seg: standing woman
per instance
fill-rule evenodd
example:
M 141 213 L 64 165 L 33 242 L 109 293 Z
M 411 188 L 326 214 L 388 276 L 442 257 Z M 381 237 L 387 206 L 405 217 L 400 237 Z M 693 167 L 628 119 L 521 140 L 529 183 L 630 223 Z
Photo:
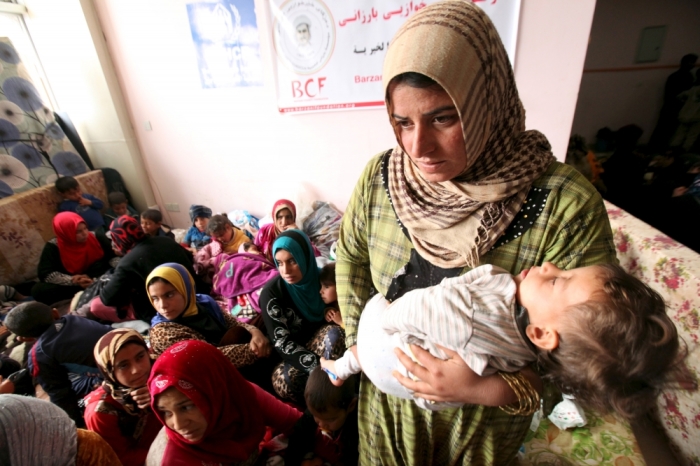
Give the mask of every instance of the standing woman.
M 444 277 L 457 276 L 481 264 L 496 264 L 513 274 L 548 260 L 563 269 L 616 261 L 608 219 L 601 197 L 577 171 L 554 160 L 546 137 L 537 131 L 525 131 L 525 116 L 505 49 L 491 21 L 479 8 L 466 1 L 450 0 L 428 5 L 407 21 L 392 39 L 384 64 L 383 81 L 388 113 L 399 145 L 371 160 L 358 181 L 343 219 L 337 251 L 336 281 L 340 308 L 346 327 L 348 348 L 356 344 L 358 320 L 373 287 L 391 302 L 411 290 L 438 284 Z M 396 377 L 405 386 L 427 400 L 467 403 L 462 408 L 440 411 L 421 410 L 414 402 L 383 394 L 366 379 L 362 379 L 358 409 L 361 464 L 451 465 L 458 464 L 507 464 L 513 460 L 524 439 L 534 408 L 539 406 L 539 379 L 530 369 L 516 373 L 509 383 L 499 374 L 478 378 L 455 353 L 447 351 L 450 360 L 438 360 L 416 346 L 412 348 L 418 364 L 401 352 L 400 360 L 418 380 Z M 439 314 L 439 307 L 424 310 Z
M 275 241 L 272 250 L 280 275 L 268 282 L 262 290 L 260 298 L 260 307 L 270 340 L 283 360 L 274 370 L 272 380 L 275 391 L 282 399 L 289 399 L 300 404 L 304 403 L 304 390 L 309 374 L 320 363 L 320 356 L 329 359 L 337 359 L 345 350 L 343 329 L 335 325 L 328 325 L 325 320 L 325 305 L 320 295 L 320 286 L 319 272 L 311 244 L 307 236 L 301 230 L 291 229 L 281 233 Z
M 85 221 L 81 216 L 73 212 L 63 212 L 56 215 L 53 219 L 52 226 L 56 237 L 46 243 L 42 252 L 38 267 L 38 276 L 40 280 L 32 289 L 31 293 L 35 300 L 50 305 L 65 299 L 71 299 L 76 293 L 85 289 L 93 282 L 93 278 L 100 277 L 109 267 L 109 260 L 113 255 L 109 241 L 105 236 L 98 237 L 92 232 L 88 231 Z
M 281 232 L 291 228 L 297 228 L 296 223 L 296 207 L 291 201 L 284 199 L 280 199 L 273 205 L 272 214 L 272 218 L 273 222 L 260 228 L 255 238 L 254 243 L 263 254 L 271 261 L 273 260 L 272 253 L 272 247 L 275 240 Z
M 94 349 L 95 360 L 104 377 L 103 385 L 86 396 L 85 421 L 88 429 L 98 433 L 112 447 L 124 466 L 138 466 L 143 465 L 151 445 L 162 426 L 150 407 L 151 398 L 147 386 L 152 364 L 147 345 L 139 333 L 131 329 L 116 329 L 104 335 L 97 343 Z

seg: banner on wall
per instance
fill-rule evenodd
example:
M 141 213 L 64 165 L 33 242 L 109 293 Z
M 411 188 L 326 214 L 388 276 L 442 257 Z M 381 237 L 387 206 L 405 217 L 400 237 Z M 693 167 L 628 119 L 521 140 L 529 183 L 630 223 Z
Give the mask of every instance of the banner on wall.
M 187 0 L 186 5 L 192 38 L 196 52 L 201 85 L 205 89 L 217 88 L 263 86 L 263 78 L 257 22 L 255 14 L 254 0 Z
M 391 39 L 405 21 L 422 8 L 440 0 L 268 0 L 271 14 L 273 53 L 279 112 L 286 113 L 357 109 L 384 106 L 381 80 L 383 61 Z M 521 0 L 471 0 L 488 14 L 500 34 L 512 63 L 514 57 Z

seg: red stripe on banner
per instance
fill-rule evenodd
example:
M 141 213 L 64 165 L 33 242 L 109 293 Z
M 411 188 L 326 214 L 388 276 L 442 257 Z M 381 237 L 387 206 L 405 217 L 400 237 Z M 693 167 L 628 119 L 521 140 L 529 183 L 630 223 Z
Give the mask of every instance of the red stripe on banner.
M 342 104 L 328 104 L 308 106 L 289 107 L 279 108 L 279 112 L 283 114 L 304 111 L 336 110 L 366 107 L 385 106 L 385 101 L 374 101 L 372 102 L 344 103 Z

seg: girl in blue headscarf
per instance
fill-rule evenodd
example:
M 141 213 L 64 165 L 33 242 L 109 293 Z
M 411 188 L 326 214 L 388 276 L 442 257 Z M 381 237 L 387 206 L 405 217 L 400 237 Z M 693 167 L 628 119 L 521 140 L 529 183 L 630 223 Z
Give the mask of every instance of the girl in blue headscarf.
M 336 359 L 345 351 L 344 330 L 336 325 L 328 325 L 325 319 L 325 306 L 320 295 L 319 271 L 309 238 L 301 230 L 292 229 L 281 232 L 272 245 L 272 255 L 280 274 L 265 285 L 259 300 L 263 318 L 272 344 L 284 361 L 274 369 L 272 380 L 274 389 L 281 398 L 288 399 L 300 404 L 304 403 L 303 393 L 308 375 L 320 363 L 320 356 L 329 359 Z

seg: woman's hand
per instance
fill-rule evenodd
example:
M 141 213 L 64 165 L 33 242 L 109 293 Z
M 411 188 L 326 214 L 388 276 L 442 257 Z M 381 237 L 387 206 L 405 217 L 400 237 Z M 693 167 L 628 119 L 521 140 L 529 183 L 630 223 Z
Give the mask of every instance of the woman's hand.
M 71 282 L 76 285 L 80 285 L 80 282 L 84 280 L 86 278 L 90 278 L 86 275 L 82 274 L 71 275 Z
M 271 351 L 271 345 L 269 340 L 261 331 L 257 329 L 251 332 L 252 337 L 249 345 L 251 350 L 256 356 L 260 358 L 269 356 Z
M 142 387 L 130 392 L 131 397 L 136 403 L 139 409 L 144 409 L 150 406 L 151 396 L 147 386 Z
M 413 391 L 415 396 L 431 401 L 442 402 L 459 402 L 467 404 L 477 404 L 489 406 L 501 406 L 517 401 L 516 395 L 499 375 L 485 376 L 480 376 L 470 369 L 461 357 L 455 352 L 440 346 L 441 350 L 447 355 L 448 360 L 441 360 L 432 356 L 429 352 L 415 345 L 410 345 L 411 349 L 418 362 L 414 361 L 397 347 L 394 351 L 400 361 L 409 372 L 419 380 L 413 380 L 394 371 L 393 375 L 405 387 Z M 542 387 L 540 378 L 529 368 L 522 371 L 535 389 L 541 393 Z
M 342 320 L 341 314 L 340 314 L 339 310 L 332 308 L 327 308 L 325 312 L 325 320 L 330 323 L 334 323 L 340 326 L 342 326 L 343 325 Z

